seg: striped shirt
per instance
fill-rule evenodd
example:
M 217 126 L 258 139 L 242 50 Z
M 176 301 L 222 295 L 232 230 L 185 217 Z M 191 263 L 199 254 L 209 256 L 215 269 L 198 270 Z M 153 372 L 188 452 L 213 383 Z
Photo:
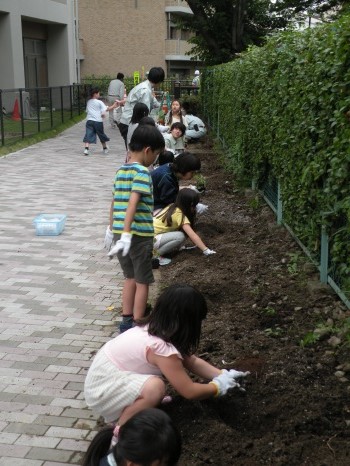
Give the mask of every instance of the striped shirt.
M 113 233 L 121 234 L 124 229 L 125 216 L 131 193 L 136 192 L 141 194 L 140 198 L 131 227 L 131 233 L 135 235 L 146 237 L 150 237 L 154 236 L 153 219 L 153 189 L 150 174 L 147 168 L 138 163 L 124 164 L 117 172 L 115 177 L 114 188 L 113 219 Z

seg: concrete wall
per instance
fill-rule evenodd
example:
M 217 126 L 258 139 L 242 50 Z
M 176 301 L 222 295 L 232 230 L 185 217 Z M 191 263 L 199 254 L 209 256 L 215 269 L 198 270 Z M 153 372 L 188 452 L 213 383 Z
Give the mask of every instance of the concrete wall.
M 1 45 L 0 52 L 0 88 L 16 88 L 25 86 L 22 37 L 22 21 L 42 22 L 48 24 L 48 42 L 47 40 L 49 85 L 50 86 L 71 84 L 78 81 L 76 70 L 76 52 L 74 32 L 74 15 L 73 6 L 75 0 L 0 0 L 0 41 Z
M 165 5 L 164 0 L 98 0 L 98 7 L 96 0 L 79 0 L 79 35 L 82 40 L 84 60 L 81 61 L 81 77 L 92 74 L 99 75 L 115 75 L 120 71 L 127 75 L 132 75 L 134 71 L 142 71 L 142 65 L 145 72 L 153 66 L 162 66 L 166 71 L 165 54 L 166 24 Z

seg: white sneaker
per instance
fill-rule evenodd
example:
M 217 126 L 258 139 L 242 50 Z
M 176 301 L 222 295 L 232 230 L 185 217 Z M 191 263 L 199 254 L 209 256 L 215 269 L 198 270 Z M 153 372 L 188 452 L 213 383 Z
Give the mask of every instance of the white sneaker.
M 162 257 L 164 256 L 159 256 L 159 265 L 162 266 L 169 265 L 171 263 L 171 259 L 170 258 Z
M 103 149 L 103 154 L 106 155 L 110 152 L 109 151 L 108 147 L 104 148 Z
M 87 148 L 85 148 L 83 154 L 87 156 L 89 155 L 89 149 Z

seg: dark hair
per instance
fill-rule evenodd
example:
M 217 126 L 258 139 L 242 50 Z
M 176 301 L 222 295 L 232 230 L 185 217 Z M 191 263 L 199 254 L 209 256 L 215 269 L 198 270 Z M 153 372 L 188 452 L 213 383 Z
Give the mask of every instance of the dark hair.
M 173 162 L 175 158 L 174 153 L 170 151 L 166 150 L 159 154 L 158 160 L 158 164 L 160 165 L 164 165 L 164 164 Z
M 157 460 L 166 461 L 167 466 L 175 466 L 179 459 L 181 452 L 181 438 L 179 433 L 169 416 L 161 410 L 153 408 L 149 408 L 137 413 L 124 424 L 120 428 L 118 436 L 118 442 L 111 451 L 118 466 L 124 466 L 128 460 L 143 466 L 149 466 L 153 461 Z M 89 447 L 84 457 L 82 466 L 99 466 L 100 460 L 109 453 L 113 432 L 113 427 L 107 427 L 96 434 Z
M 182 135 L 184 135 L 186 131 L 186 127 L 183 123 L 179 122 L 175 122 L 171 125 L 170 130 L 171 131 L 176 128 L 178 128 L 182 133 Z
M 182 355 L 190 355 L 196 352 L 200 339 L 202 320 L 207 316 L 207 305 L 204 296 L 192 286 L 184 284 L 173 284 L 164 290 L 158 298 L 150 315 L 143 320 L 143 324 L 149 324 L 148 333 L 174 345 Z
M 168 226 L 172 226 L 172 215 L 177 208 L 181 209 L 182 215 L 181 226 L 186 216 L 190 221 L 191 226 L 193 228 L 196 214 L 195 206 L 199 203 L 200 198 L 198 193 L 194 190 L 190 188 L 184 188 L 180 189 L 175 202 L 168 207 L 165 207 L 166 211 L 162 210 L 156 217 L 160 219 Z
M 135 104 L 130 122 L 131 124 L 139 123 L 141 119 L 149 114 L 149 109 L 147 105 L 139 102 Z
M 152 67 L 149 71 L 147 78 L 149 81 L 155 84 L 159 83 L 164 81 L 165 77 L 165 73 L 162 67 Z
M 194 116 L 194 111 L 192 107 L 191 106 L 190 102 L 185 102 L 187 101 L 183 102 L 182 107 L 186 112 L 186 114 L 191 114 L 191 115 L 193 114 Z
M 174 173 L 179 173 L 183 175 L 188 172 L 195 171 L 199 171 L 201 167 L 201 162 L 198 156 L 186 151 L 177 156 L 174 161 L 171 165 L 171 167 Z
M 152 117 L 146 116 L 144 117 L 140 120 L 139 125 L 144 125 L 148 124 L 146 125 L 156 126 L 155 123 L 154 119 Z
M 132 135 L 129 145 L 129 149 L 133 152 L 137 152 L 142 151 L 146 147 L 150 147 L 152 151 L 159 150 L 163 150 L 165 146 L 164 138 L 160 132 L 156 127 L 155 127 L 148 124 L 144 125 L 139 125 L 135 130 Z
M 99 91 L 100 93 L 100 89 L 97 87 L 93 87 L 89 89 L 89 97 L 90 99 L 93 98 L 94 94 L 98 93 Z
M 119 72 L 117 75 L 117 79 L 122 80 L 124 79 L 124 74 Z

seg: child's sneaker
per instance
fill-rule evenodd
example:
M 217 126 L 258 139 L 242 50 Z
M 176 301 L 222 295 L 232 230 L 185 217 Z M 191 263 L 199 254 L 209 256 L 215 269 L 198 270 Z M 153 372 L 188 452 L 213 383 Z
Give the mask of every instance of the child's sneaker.
M 122 316 L 122 321 L 119 326 L 119 330 L 121 334 L 122 333 L 132 328 L 133 326 L 133 315 L 127 316 Z
M 89 154 L 89 149 L 87 148 L 85 148 L 83 154 L 86 156 L 90 155 Z
M 164 256 L 159 256 L 159 265 L 162 266 L 169 265 L 171 263 L 171 259 L 170 258 L 162 257 Z
M 103 148 L 103 154 L 106 155 L 110 152 L 109 151 L 108 147 L 104 147 L 106 148 Z

